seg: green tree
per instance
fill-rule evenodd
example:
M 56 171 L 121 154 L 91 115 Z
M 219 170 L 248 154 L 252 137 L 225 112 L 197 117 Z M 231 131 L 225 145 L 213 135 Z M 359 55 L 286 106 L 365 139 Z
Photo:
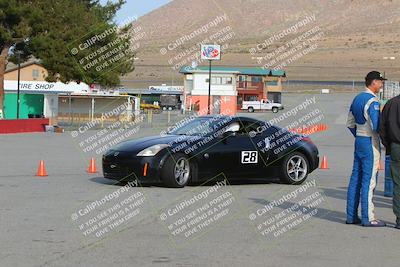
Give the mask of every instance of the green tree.
M 3 110 L 4 86 L 4 73 L 7 60 L 16 62 L 12 50 L 22 50 L 22 59 L 26 60 L 32 56 L 41 60 L 41 64 L 47 69 L 49 74 L 47 78 L 49 82 L 59 80 L 63 82 L 76 81 L 82 81 L 89 84 L 96 83 L 106 86 L 114 86 L 120 84 L 120 76 L 132 71 L 134 54 L 131 48 L 129 26 L 118 28 L 113 20 L 118 10 L 126 2 L 122 0 L 114 2 L 109 1 L 106 5 L 100 5 L 99 0 L 33 0 L 29 1 L 11 0 L 0 0 L 0 109 Z M 112 50 L 124 54 L 116 59 L 116 54 L 112 54 L 108 59 L 105 55 Z M 105 38 L 99 38 L 88 46 L 84 45 L 95 36 L 100 36 Z M 76 54 L 71 52 L 74 47 L 78 49 Z M 114 49 L 120 47 L 120 51 Z M 104 68 L 98 68 L 101 64 Z
M 21 2 L 23 1 L 9 0 L 0 0 L 0 111 L 4 110 L 3 109 L 4 93 L 4 74 L 7 60 L 10 48 L 17 42 L 23 41 L 23 36 L 29 36 L 29 28 L 23 14 L 25 6 Z

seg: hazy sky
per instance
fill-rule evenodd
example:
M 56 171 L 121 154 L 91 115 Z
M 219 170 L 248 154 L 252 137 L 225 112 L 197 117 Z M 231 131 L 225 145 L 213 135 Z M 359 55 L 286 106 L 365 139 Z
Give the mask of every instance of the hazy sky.
M 127 2 L 124 6 L 118 13 L 116 18 L 117 22 L 121 22 L 131 17 L 136 16 L 140 17 L 141 16 L 167 3 L 173 1 L 171 0 L 129 0 L 125 1 Z M 106 0 L 101 0 L 102 3 L 106 3 L 108 1 Z

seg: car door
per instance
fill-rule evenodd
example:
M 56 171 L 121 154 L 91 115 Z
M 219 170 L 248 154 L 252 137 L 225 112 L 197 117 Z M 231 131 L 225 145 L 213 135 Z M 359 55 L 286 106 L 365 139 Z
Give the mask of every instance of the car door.
M 251 128 L 247 128 L 251 125 L 256 128 L 253 120 L 249 121 L 237 120 L 240 124 L 240 129 L 232 134 L 220 138 L 213 146 L 209 148 L 209 152 L 210 158 L 214 158 L 213 165 L 216 169 L 219 169 L 230 178 L 250 178 L 262 176 L 262 174 L 265 170 L 265 165 L 268 160 L 268 150 L 262 149 L 265 145 L 265 141 L 262 134 L 254 134 Z
M 272 103 L 268 100 L 263 100 L 265 101 L 263 105 L 263 109 L 266 110 L 271 110 L 272 108 Z
M 244 128 L 244 135 L 248 136 L 250 143 L 251 150 L 248 151 L 253 151 L 253 153 L 250 153 L 250 163 L 254 158 L 251 157 L 255 154 L 254 151 L 258 151 L 256 154 L 258 158 L 256 165 L 251 166 L 254 170 L 254 177 L 265 177 L 265 173 L 270 160 L 270 139 L 267 131 L 262 130 L 264 123 L 255 120 L 247 119 L 242 119 L 242 123 Z M 242 166 L 248 161 L 249 153 L 241 153 L 243 157 L 242 160 Z
M 268 102 L 267 104 L 266 100 L 261 100 L 261 109 L 264 110 L 268 108 Z

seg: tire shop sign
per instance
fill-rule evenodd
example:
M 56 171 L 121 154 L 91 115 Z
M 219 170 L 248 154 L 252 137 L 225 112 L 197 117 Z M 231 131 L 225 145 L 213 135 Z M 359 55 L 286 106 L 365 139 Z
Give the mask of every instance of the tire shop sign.
M 20 91 L 26 92 L 49 93 L 71 93 L 78 92 L 84 90 L 88 90 L 89 86 L 83 83 L 78 84 L 73 82 L 67 84 L 60 82 L 52 83 L 40 81 L 20 81 Z M 4 85 L 5 91 L 17 91 L 18 87 L 18 82 L 13 80 L 5 80 Z

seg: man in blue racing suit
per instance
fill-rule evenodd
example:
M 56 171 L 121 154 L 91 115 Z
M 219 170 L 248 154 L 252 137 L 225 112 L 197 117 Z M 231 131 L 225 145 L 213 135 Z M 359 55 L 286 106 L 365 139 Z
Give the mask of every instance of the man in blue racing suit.
M 379 92 L 383 85 L 383 77 L 378 71 L 371 71 L 366 77 L 366 91 L 359 94 L 355 97 L 351 105 L 348 117 L 347 126 L 355 138 L 355 142 L 354 163 L 347 194 L 347 224 L 361 224 L 367 227 L 384 227 L 385 223 L 375 218 L 374 209 L 374 205 L 372 200 L 377 180 L 380 156 L 380 142 L 378 133 L 380 110 L 380 104 L 375 94 Z M 358 208 L 361 198 L 361 220 L 358 216 Z

